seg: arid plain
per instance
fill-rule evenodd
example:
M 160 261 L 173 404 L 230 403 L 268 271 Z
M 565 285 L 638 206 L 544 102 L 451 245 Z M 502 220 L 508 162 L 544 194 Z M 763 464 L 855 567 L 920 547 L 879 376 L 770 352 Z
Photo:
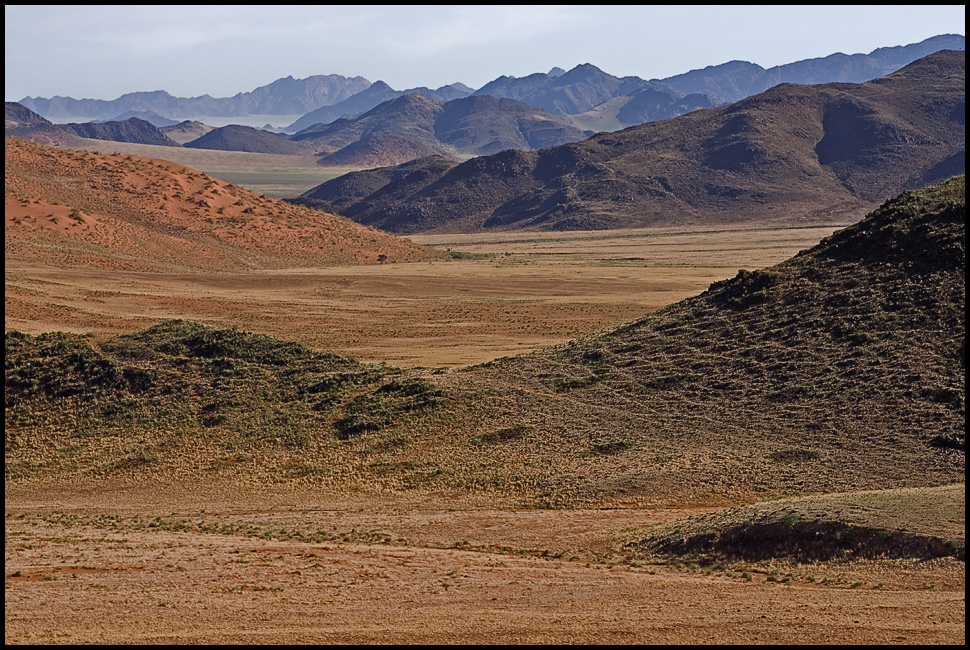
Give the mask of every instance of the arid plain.
M 435 262 L 286 269 L 232 273 L 130 272 L 7 265 L 5 327 L 33 333 L 56 330 L 105 335 L 139 330 L 167 318 L 185 318 L 220 327 L 238 327 L 368 361 L 397 365 L 435 367 L 469 365 L 558 343 L 616 325 L 705 290 L 711 283 L 735 275 L 740 268 L 754 269 L 777 263 L 814 244 L 834 230 L 834 225 L 808 228 L 749 229 L 674 229 L 521 235 L 411 237 L 414 242 L 452 251 L 453 259 Z
M 713 567 L 639 556 L 627 543 L 646 529 L 689 517 L 712 516 L 753 500 L 712 495 L 680 503 L 613 500 L 576 507 L 537 508 L 534 501 L 492 491 L 417 489 L 333 491 L 306 478 L 270 484 L 233 477 L 187 479 L 162 470 L 101 478 L 45 476 L 7 482 L 5 489 L 5 635 L 8 643 L 960 643 L 965 637 L 965 563 L 952 557 L 809 562 L 753 561 Z M 260 333 L 342 355 L 446 376 L 468 366 L 594 334 L 704 291 L 711 283 L 786 260 L 846 223 L 796 228 L 708 227 L 576 233 L 414 236 L 410 240 L 450 253 L 437 261 L 239 271 L 64 269 L 19 258 L 5 268 L 5 328 L 27 332 L 66 331 L 90 335 L 95 342 L 175 318 Z M 843 522 L 875 529 L 901 528 L 963 544 L 965 495 L 961 486 L 845 495 L 837 502 L 780 501 L 778 507 L 807 516 L 820 506 Z M 886 521 L 885 498 L 902 507 Z
M 771 565 L 716 572 L 632 561 L 620 548 L 624 532 L 735 504 L 687 504 L 682 508 L 523 509 L 512 499 L 464 494 L 331 494 L 304 485 L 247 487 L 136 478 L 63 485 L 45 481 L 6 486 L 6 637 L 8 642 L 258 643 L 262 642 L 629 643 L 953 643 L 964 635 L 964 566 L 954 560 L 861 562 L 781 569 L 791 579 L 775 581 Z M 457 367 L 525 351 L 610 327 L 696 293 L 744 268 L 766 267 L 818 242 L 835 227 L 796 229 L 707 229 L 522 236 L 412 238 L 462 254 L 447 262 L 287 270 L 220 275 L 148 274 L 7 267 L 6 326 L 27 331 L 68 330 L 102 336 L 140 329 L 165 318 L 184 318 L 270 334 L 365 360 L 408 366 Z M 329 532 L 328 542 L 302 541 L 295 531 Z

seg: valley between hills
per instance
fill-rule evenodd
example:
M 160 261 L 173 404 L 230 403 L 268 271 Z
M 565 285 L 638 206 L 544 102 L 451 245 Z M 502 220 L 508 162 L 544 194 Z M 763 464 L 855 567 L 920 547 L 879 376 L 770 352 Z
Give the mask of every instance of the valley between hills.
M 310 165 L 282 163 L 291 157 L 128 143 L 5 139 L 5 634 L 9 643 L 962 643 L 965 635 L 965 202 L 962 52 L 934 54 L 875 82 L 775 88 L 747 100 L 536 152 L 503 152 L 460 161 L 435 158 L 353 173 L 325 183 L 327 199 L 284 201 L 177 157 L 202 156 L 292 197 Z M 670 158 L 676 136 L 697 154 L 677 158 L 662 193 L 655 174 L 641 179 L 631 170 Z M 409 234 L 405 238 L 339 215 L 354 205 Z M 629 206 L 655 206 L 663 218 L 638 222 Z

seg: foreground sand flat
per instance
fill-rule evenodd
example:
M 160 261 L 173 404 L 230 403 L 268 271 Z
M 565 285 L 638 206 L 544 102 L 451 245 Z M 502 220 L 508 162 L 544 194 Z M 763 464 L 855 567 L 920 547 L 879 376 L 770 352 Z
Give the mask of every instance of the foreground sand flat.
M 770 581 L 766 572 L 754 572 L 750 581 L 730 572 L 678 571 L 670 566 L 622 562 L 612 551 L 620 531 L 711 510 L 707 508 L 651 510 L 516 510 L 499 498 L 482 496 L 326 495 L 307 489 L 119 484 L 45 489 L 37 485 L 8 489 L 5 507 L 5 635 L 8 643 L 879 643 L 962 643 L 965 632 L 964 564 L 951 560 L 922 563 L 900 561 L 790 568 L 790 582 Z M 246 527 L 256 534 L 172 530 L 176 521 Z M 285 532 L 327 530 L 334 538 L 323 543 L 273 538 Z

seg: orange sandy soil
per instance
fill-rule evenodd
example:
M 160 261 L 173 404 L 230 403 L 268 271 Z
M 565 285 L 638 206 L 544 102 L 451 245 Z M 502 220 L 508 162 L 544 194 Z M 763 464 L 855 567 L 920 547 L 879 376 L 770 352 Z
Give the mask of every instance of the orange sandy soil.
M 24 263 L 59 269 L 91 269 L 144 272 L 183 269 L 213 272 L 362 263 L 426 261 L 445 257 L 389 234 L 329 214 L 297 206 L 245 190 L 186 167 L 163 160 L 55 149 L 10 138 L 5 140 L 5 265 Z
M 246 488 L 238 486 L 103 483 L 62 487 L 16 486 L 5 494 L 5 634 L 7 643 L 838 643 L 963 643 L 965 632 L 964 565 L 953 560 L 926 562 L 871 562 L 790 567 L 791 583 L 768 582 L 764 572 L 754 572 L 749 582 L 736 572 L 705 573 L 626 561 L 614 553 L 624 530 L 691 515 L 710 509 L 517 510 L 499 498 L 463 495 L 334 495 L 296 488 Z M 168 521 L 237 525 L 237 532 L 166 531 Z M 327 531 L 334 540 L 308 543 L 291 537 L 295 531 Z M 110 523 L 88 519 L 110 513 Z

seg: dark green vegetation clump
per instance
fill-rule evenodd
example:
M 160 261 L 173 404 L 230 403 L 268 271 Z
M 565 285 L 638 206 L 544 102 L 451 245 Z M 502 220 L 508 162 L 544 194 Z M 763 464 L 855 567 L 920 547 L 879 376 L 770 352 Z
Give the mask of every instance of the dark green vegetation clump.
M 635 533 L 624 545 L 627 551 L 640 557 L 648 556 L 668 561 L 686 561 L 710 565 L 736 562 L 758 562 L 782 559 L 800 563 L 867 558 L 908 558 L 925 559 L 952 557 L 965 562 L 965 489 L 963 485 L 946 487 L 894 490 L 817 496 L 758 503 L 687 518 Z
M 377 431 L 394 422 L 401 414 L 434 410 L 441 407 L 443 393 L 426 380 L 417 378 L 400 380 L 396 379 L 383 384 L 374 391 L 357 396 L 344 409 L 345 415 L 334 423 L 338 439 L 344 440 L 371 431 Z
M 926 559 L 949 557 L 965 560 L 965 547 L 932 536 L 856 525 L 847 522 L 818 520 L 805 521 L 793 514 L 781 518 L 767 517 L 738 523 L 724 528 L 682 534 L 667 530 L 628 546 L 627 550 L 643 555 L 690 560 L 703 563 L 719 563 L 737 561 L 763 561 L 781 558 L 801 563 L 808 562 L 873 558 L 911 558 Z
M 14 331 L 5 335 L 5 440 L 7 476 L 22 476 L 65 465 L 66 458 L 83 456 L 82 451 L 100 438 L 113 437 L 131 446 L 127 453 L 104 460 L 112 470 L 160 463 L 167 451 L 195 438 L 202 445 L 213 438 L 229 452 L 267 445 L 293 450 L 381 430 L 411 416 L 434 412 L 445 407 L 445 395 L 425 379 L 404 377 L 402 371 L 382 365 L 367 365 L 262 335 L 215 329 L 187 321 L 166 321 L 143 331 L 106 340 L 99 346 L 80 334 L 52 333 L 33 336 Z M 43 461 L 21 459 L 17 450 L 43 455 L 45 443 L 52 445 Z

